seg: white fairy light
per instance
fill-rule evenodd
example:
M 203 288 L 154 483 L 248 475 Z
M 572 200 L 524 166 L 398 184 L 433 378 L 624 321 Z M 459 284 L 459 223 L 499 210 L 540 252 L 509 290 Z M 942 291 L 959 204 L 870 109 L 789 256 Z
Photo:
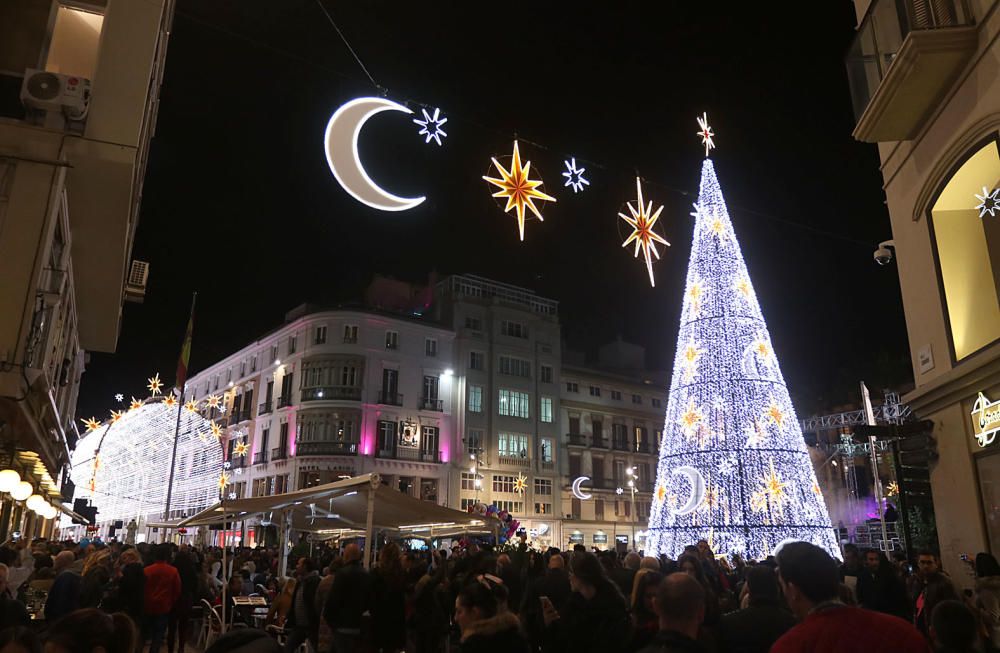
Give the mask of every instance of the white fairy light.
M 423 120 L 417 118 L 412 121 L 423 128 L 417 134 L 425 137 L 425 143 L 430 143 L 432 139 L 440 146 L 442 145 L 441 138 L 447 137 L 447 133 L 441 128 L 449 119 L 440 117 L 440 109 L 435 107 L 433 115 L 429 114 L 426 108 L 421 109 L 423 116 Z
M 577 168 L 575 161 L 575 156 L 569 160 L 563 162 L 567 170 L 561 174 L 567 179 L 563 187 L 571 187 L 575 193 L 582 191 L 584 186 L 589 186 L 590 183 L 583 175 L 587 168 Z
M 839 558 L 839 548 L 780 368 L 736 238 L 710 158 L 703 162 L 699 199 L 694 212 L 696 220 L 659 461 L 646 550 L 677 558 L 685 546 L 710 537 L 717 553 L 741 552 L 762 561 L 778 543 L 790 538 L 814 543 Z

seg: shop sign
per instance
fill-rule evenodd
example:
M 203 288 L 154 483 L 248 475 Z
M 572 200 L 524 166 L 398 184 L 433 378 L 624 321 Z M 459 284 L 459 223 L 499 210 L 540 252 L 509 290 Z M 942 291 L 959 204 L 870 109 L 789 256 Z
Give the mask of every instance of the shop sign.
M 626 545 L 628 544 L 629 536 L 627 535 L 616 535 L 615 538 L 617 544 L 622 544 Z
M 584 544 L 584 535 L 580 532 L 575 532 L 569 535 L 569 540 L 570 544 Z
M 608 540 L 607 534 L 603 533 L 595 533 L 593 536 L 593 544 L 607 544 Z
M 985 447 L 993 443 L 1000 428 L 1000 402 L 992 402 L 980 391 L 971 413 L 973 420 L 974 435 L 980 447 Z

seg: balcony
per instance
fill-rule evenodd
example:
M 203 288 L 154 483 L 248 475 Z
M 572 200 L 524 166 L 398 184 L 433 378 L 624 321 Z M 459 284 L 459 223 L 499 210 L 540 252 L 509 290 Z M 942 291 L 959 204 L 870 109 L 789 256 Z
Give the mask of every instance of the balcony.
M 283 396 L 278 398 L 277 408 L 279 409 L 289 407 L 292 405 L 290 396 Z
M 378 399 L 378 403 L 383 405 L 402 406 L 403 402 L 403 395 L 399 393 L 382 390 L 379 392 Z
M 246 465 L 246 456 L 231 456 L 229 461 L 231 469 L 244 468 Z
M 301 402 L 324 400 L 339 400 L 360 401 L 362 392 L 361 387 L 347 386 L 325 386 L 323 387 L 304 388 L 301 392 Z
M 650 447 L 648 442 L 640 442 L 636 448 L 636 452 L 646 454 L 650 453 Z
M 542 470 L 545 471 L 554 470 L 555 466 L 554 461 L 541 461 L 540 465 Z
M 256 465 L 266 463 L 268 462 L 267 450 L 263 450 L 258 452 L 254 454 L 253 464 Z
M 303 456 L 324 455 L 343 456 L 352 456 L 357 455 L 358 443 L 354 442 L 296 442 L 296 455 L 300 457 Z
M 272 401 L 267 401 L 260 404 L 258 410 L 258 415 L 263 415 L 272 412 Z
M 613 438 L 613 449 L 619 451 L 631 451 L 632 447 L 629 446 L 629 441 L 625 438 Z
M 240 411 L 230 411 L 228 418 L 228 424 L 231 426 L 243 422 L 251 420 L 251 410 L 248 408 Z
M 346 344 L 357 344 L 358 340 L 357 336 L 355 335 L 356 336 L 345 335 L 343 338 L 343 343 Z
M 511 455 L 498 455 L 498 464 L 525 468 L 530 467 L 530 460 L 527 456 Z
M 420 409 L 425 410 L 441 412 L 443 411 L 443 401 L 436 398 L 430 398 L 425 397 L 421 399 Z
M 606 439 L 595 435 L 592 439 L 592 448 L 604 449 L 608 449 L 608 444 Z
M 579 446 L 583 447 L 587 446 L 586 437 L 582 434 L 572 433 L 566 435 L 567 441 L 568 446 Z
M 274 461 L 286 460 L 288 457 L 288 453 L 286 448 L 278 447 L 272 449 L 271 454 L 271 460 Z
M 387 449 L 378 449 L 376 457 L 386 459 L 392 459 L 436 463 L 440 463 L 442 459 L 441 451 L 424 451 L 421 449 L 406 447 L 396 447 Z
M 944 94 L 952 85 L 977 48 L 977 34 L 967 0 L 874 0 L 859 27 L 846 59 L 850 87 L 857 125 L 852 135 L 858 140 L 872 143 L 910 140 L 915 137 Z

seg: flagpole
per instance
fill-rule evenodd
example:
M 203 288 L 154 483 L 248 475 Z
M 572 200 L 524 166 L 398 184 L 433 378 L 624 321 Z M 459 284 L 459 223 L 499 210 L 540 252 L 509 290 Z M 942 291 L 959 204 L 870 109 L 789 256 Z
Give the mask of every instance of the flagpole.
M 193 315 L 197 294 L 197 292 L 193 292 L 189 320 L 182 349 L 181 359 L 184 363 L 184 378 L 177 378 L 176 383 L 181 388 L 174 434 L 167 491 L 165 504 L 163 521 L 168 523 L 172 496 L 172 489 L 175 473 L 175 467 L 181 419 L 184 403 L 184 383 L 186 379 L 188 361 L 184 359 L 185 349 L 190 349 L 190 341 L 193 322 Z M 164 528 L 161 541 L 165 542 L 167 538 L 167 528 Z

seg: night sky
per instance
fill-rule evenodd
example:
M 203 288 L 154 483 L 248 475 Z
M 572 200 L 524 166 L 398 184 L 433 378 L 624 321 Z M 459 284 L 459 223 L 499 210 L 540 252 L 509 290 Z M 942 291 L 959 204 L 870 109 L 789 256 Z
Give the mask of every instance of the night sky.
M 146 377 L 156 371 L 172 382 L 193 291 L 198 292 L 191 368 L 197 372 L 282 323 L 284 312 L 304 301 L 330 304 L 355 301 L 376 272 L 415 282 L 464 271 L 523 286 L 559 300 L 564 337 L 573 349 L 588 350 L 619 335 L 647 347 L 648 367 L 664 370 L 673 354 L 693 222 L 691 216 L 703 155 L 694 118 L 707 110 L 719 144 L 712 158 L 795 405 L 802 415 L 851 399 L 862 378 L 875 389 L 912 378 L 896 268 L 875 266 L 871 252 L 890 232 L 875 147 L 852 140 L 853 120 L 843 58 L 855 31 L 850 1 L 810 3 L 809 16 L 756 4 L 667 2 L 655 11 L 642 2 L 605 3 L 593 14 L 572 3 L 497 4 L 475 3 L 323 2 L 388 97 L 411 107 L 440 106 L 449 119 L 444 147 L 426 144 L 403 113 L 386 112 L 368 122 L 359 148 L 369 174 L 391 193 L 429 197 L 419 208 L 395 214 L 371 210 L 348 197 L 330 174 L 321 144 L 326 122 L 338 105 L 356 96 L 377 94 L 314 0 L 179 0 L 168 54 L 156 134 L 152 144 L 134 256 L 151 264 L 145 304 L 126 304 L 117 354 L 94 354 L 83 381 L 80 415 L 108 414 L 116 392 L 143 396 Z M 528 221 L 525 243 L 517 240 L 516 220 L 497 207 L 484 180 L 491 156 L 509 156 L 515 134 L 557 203 L 544 205 L 545 222 Z M 673 244 L 655 268 L 657 287 L 650 289 L 644 265 L 619 246 L 627 232 L 616 214 L 634 194 L 637 171 L 648 199 L 665 205 L 660 232 Z M 563 160 L 571 155 L 588 170 L 590 189 L 576 196 L 562 186 Z

